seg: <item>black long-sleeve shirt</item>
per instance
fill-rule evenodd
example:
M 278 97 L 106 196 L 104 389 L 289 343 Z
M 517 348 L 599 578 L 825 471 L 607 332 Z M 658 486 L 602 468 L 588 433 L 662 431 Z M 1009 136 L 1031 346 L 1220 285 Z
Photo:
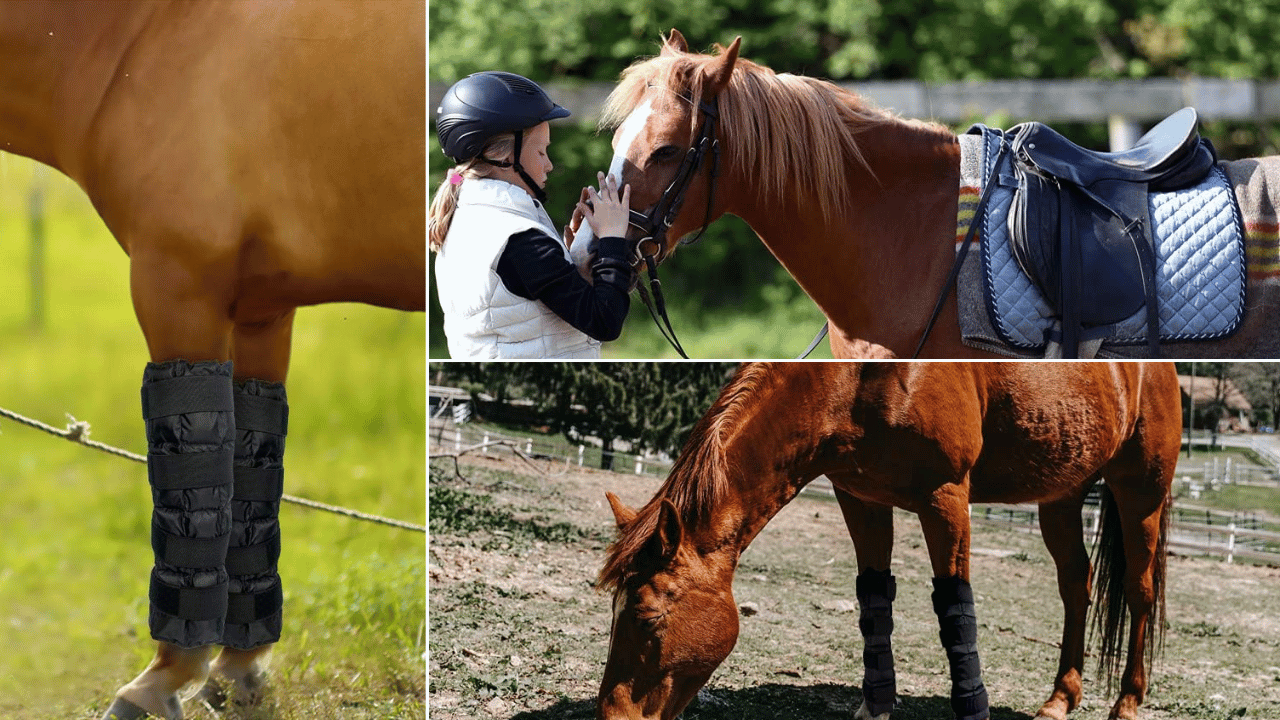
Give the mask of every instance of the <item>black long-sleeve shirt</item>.
M 521 297 L 542 302 L 556 314 L 577 329 L 599 341 L 611 341 L 618 337 L 629 309 L 629 293 L 633 272 L 627 260 L 626 241 L 621 237 L 608 237 L 599 239 L 598 253 L 591 266 L 594 284 L 587 282 L 572 263 L 565 259 L 562 247 L 558 241 L 537 228 L 511 235 L 497 263 L 496 272 L 508 290 Z

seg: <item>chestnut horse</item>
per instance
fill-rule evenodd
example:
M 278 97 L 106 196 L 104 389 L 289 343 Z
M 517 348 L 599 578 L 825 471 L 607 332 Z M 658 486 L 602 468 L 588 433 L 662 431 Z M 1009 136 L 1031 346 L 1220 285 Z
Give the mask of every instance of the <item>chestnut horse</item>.
M 155 637 L 157 597 L 167 597 L 176 617 L 165 630 L 180 633 L 200 623 L 220 638 L 222 611 L 252 615 L 280 601 L 271 537 L 254 538 L 256 531 L 275 533 L 285 419 L 284 386 L 296 307 L 341 300 L 415 311 L 425 308 L 425 13 L 422 0 L 296 2 L 42 2 L 0 2 L 0 149 L 49 164 L 79 183 L 129 258 L 132 299 L 155 369 L 148 367 L 143 390 L 157 512 L 152 536 L 158 559 L 152 586 L 152 632 Z M 237 698 L 250 702 L 260 688 L 273 637 L 269 628 L 255 628 L 247 641 L 177 644 L 161 640 L 153 663 L 119 692 L 107 718 L 182 717 L 179 689 L 213 674 Z M 168 443 L 159 424 L 172 420 L 178 434 L 202 427 L 218 434 L 218 451 L 178 454 L 186 440 Z M 266 573 L 236 582 L 234 568 L 221 569 L 230 527 L 232 550 L 250 550 L 237 558 Z M 193 456 L 218 464 L 213 478 L 184 477 Z M 215 485 L 216 508 L 180 506 Z M 182 532 L 207 522 L 216 537 L 181 537 Z M 161 386 L 176 387 L 179 375 L 191 394 L 157 391 Z M 167 586 L 176 564 L 176 576 L 195 579 L 183 587 Z M 275 455 L 253 468 L 253 454 L 266 448 Z M 230 486 L 232 445 L 236 446 L 234 498 Z M 162 519 L 159 500 L 179 500 Z M 156 456 L 186 464 L 156 468 Z M 279 628 L 278 610 L 262 621 Z M 257 483 L 245 498 L 242 477 Z
M 960 147 L 955 134 L 940 125 L 903 119 L 869 105 L 857 95 L 825 81 L 775 72 L 739 57 L 740 38 L 714 56 L 689 53 L 685 39 L 674 29 L 657 56 L 631 65 L 607 100 L 601 127 L 616 127 L 611 171 L 631 186 L 632 209 L 645 215 L 658 206 L 662 216 L 671 209 L 662 198 L 712 114 L 720 161 L 709 155 L 696 168 L 663 242 L 651 250 L 659 261 L 673 253 L 677 240 L 728 212 L 744 219 L 829 320 L 831 349 L 836 358 L 860 357 L 856 339 L 881 346 L 899 357 L 912 357 L 956 259 L 957 212 L 960 193 Z M 1229 176 L 1259 198 L 1258 218 L 1249 224 L 1248 304 L 1240 328 L 1230 337 L 1219 341 L 1162 344 L 1167 357 L 1274 357 L 1280 353 L 1280 256 L 1277 249 L 1276 206 L 1280 206 L 1280 178 L 1273 164 L 1248 160 L 1224 164 Z M 961 342 L 956 291 L 952 289 L 919 356 L 947 359 L 990 356 Z M 575 259 L 583 265 L 590 247 L 574 243 Z M 630 236 L 636 240 L 649 234 L 633 227 Z M 709 177 L 714 164 L 719 177 Z
M 664 484 L 642 510 L 631 510 L 609 493 L 619 531 L 600 574 L 601 585 L 614 591 L 614 622 L 596 713 L 601 720 L 674 719 L 731 651 L 739 630 L 731 583 L 740 555 L 771 518 L 811 480 L 825 473 L 835 487 L 858 558 L 857 592 L 867 660 L 859 718 L 887 718 L 896 698 L 891 641 L 894 580 L 890 572 L 893 506 L 919 516 L 935 576 L 933 600 L 951 670 L 953 707 L 958 717 L 977 720 L 989 716 L 977 653 L 976 619 L 969 581 L 969 502 L 1039 503 L 1042 536 L 1055 562 L 1065 615 L 1060 662 L 1053 689 L 1038 716 L 1060 720 L 1080 703 L 1091 568 L 1083 540 L 1082 507 L 1088 490 L 1105 478 L 1100 539 L 1095 554 L 1095 624 L 1101 638 L 1100 667 L 1122 681 L 1111 717 L 1133 719 L 1147 687 L 1148 664 L 1162 630 L 1169 491 L 1180 445 L 1180 393 L 1172 363 L 765 363 L 743 365 L 693 431 Z M 1126 612 L 1130 619 L 1126 663 L 1118 674 Z

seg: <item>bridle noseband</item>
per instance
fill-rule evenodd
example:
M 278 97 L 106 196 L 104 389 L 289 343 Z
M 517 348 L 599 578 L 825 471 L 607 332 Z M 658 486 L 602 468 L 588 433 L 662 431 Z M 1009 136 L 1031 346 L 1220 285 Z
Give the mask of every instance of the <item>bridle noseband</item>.
M 636 286 L 660 331 L 682 358 L 688 359 L 675 334 L 668 317 L 656 268 L 669 254 L 666 241 L 667 233 L 683 206 L 687 192 L 708 154 L 711 158 L 708 174 L 708 199 L 703 223 L 696 236 L 680 243 L 691 244 L 701 239 L 711 221 L 719 161 L 719 144 L 715 136 L 715 124 L 719 117 L 717 99 L 699 101 L 699 110 L 706 116 L 694 142 L 685 155 L 671 182 L 654 206 L 644 213 L 634 210 L 629 210 L 629 224 L 641 231 L 642 237 L 636 242 L 633 266 L 646 265 L 650 288 L 641 283 Z

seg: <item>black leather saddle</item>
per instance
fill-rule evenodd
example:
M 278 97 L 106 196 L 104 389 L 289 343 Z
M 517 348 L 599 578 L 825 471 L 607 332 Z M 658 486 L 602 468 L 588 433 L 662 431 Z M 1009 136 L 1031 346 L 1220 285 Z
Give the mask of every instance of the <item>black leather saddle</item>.
M 1196 110 L 1186 107 L 1157 124 L 1130 150 L 1115 153 L 1097 152 L 1079 147 L 1042 123 L 1024 123 L 1008 130 L 1016 188 L 1008 222 L 1010 239 L 1015 259 L 1060 316 L 1062 357 L 1077 357 L 1081 342 L 1104 336 L 1107 329 L 1146 306 L 1149 355 L 1158 356 L 1159 318 L 1156 296 L 1155 248 L 1148 208 L 1148 192 L 1182 189 L 1203 180 L 1217 162 L 1216 153 L 1209 141 L 1198 137 Z

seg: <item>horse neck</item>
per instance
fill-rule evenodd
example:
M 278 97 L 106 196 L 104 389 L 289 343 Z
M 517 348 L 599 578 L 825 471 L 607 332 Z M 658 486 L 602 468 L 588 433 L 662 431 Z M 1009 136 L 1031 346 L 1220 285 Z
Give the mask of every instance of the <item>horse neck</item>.
M 91 121 L 129 47 L 158 7 L 153 3 L 92 2 L 0 2 L 0 150 L 29 157 L 65 171 L 77 161 L 72 151 L 87 134 Z
M 827 391 L 821 377 L 821 364 L 790 367 L 783 382 L 768 372 L 768 364 L 754 366 L 763 371 L 763 382 L 754 389 L 731 420 L 717 427 L 717 450 L 727 471 L 725 490 L 715 503 L 709 517 L 690 528 L 694 545 L 704 554 L 729 551 L 734 565 L 738 556 L 771 519 L 820 473 L 817 456 L 831 424 L 822 410 Z M 854 363 L 842 370 L 855 371 Z
M 880 344 L 903 358 L 911 354 L 953 262 L 959 180 L 959 147 L 954 135 L 935 126 L 893 119 L 858 134 L 859 146 L 875 177 L 853 158 L 845 162 L 853 189 L 846 206 L 830 224 L 823 219 L 815 200 L 793 192 L 783 203 L 763 202 L 753 195 L 755 186 L 742 168 L 730 168 L 723 187 L 729 189 L 728 211 L 743 217 L 832 323 L 834 337 L 856 338 Z

